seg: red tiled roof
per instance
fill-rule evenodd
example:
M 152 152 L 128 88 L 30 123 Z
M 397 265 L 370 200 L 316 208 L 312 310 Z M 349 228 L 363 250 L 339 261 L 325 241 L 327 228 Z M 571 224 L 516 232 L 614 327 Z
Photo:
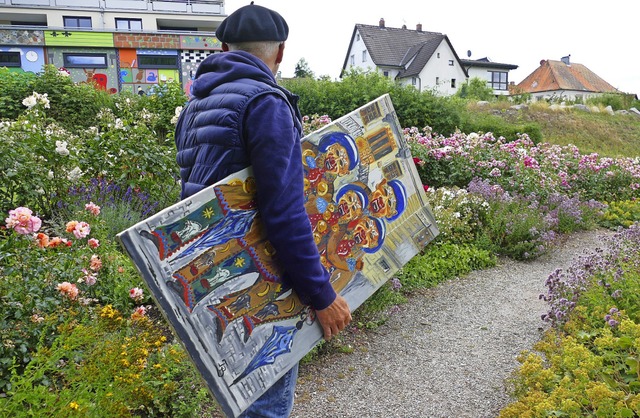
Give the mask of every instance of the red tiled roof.
M 601 93 L 615 93 L 619 92 L 618 90 L 590 70 L 585 66 L 581 64 L 572 63 L 568 65 L 563 61 L 543 60 L 539 68 L 537 69 L 517 85 L 517 89 L 523 92 L 531 93 L 540 92 L 562 90 L 570 90 Z

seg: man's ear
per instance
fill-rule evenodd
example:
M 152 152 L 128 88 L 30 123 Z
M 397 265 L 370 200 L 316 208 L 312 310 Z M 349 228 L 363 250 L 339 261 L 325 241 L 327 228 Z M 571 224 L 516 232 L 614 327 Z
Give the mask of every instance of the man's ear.
M 222 48 L 223 52 L 227 52 L 229 51 L 229 47 L 228 44 L 223 42 L 222 44 Z
M 276 64 L 280 64 L 282 62 L 284 53 L 285 43 L 283 42 L 279 44 L 277 57 L 276 58 Z

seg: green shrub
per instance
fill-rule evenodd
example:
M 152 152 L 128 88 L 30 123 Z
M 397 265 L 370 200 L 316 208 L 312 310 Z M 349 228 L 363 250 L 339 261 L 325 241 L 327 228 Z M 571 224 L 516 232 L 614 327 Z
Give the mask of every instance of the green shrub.
M 549 277 L 545 299 L 552 303 L 548 316 L 554 325 L 534 347 L 518 357 L 521 365 L 511 380 L 512 394 L 517 400 L 500 411 L 500 418 L 564 416 L 579 417 L 632 417 L 640 415 L 640 343 L 640 273 L 638 269 L 640 254 L 637 250 L 640 243 L 640 229 L 637 225 L 615 236 L 608 244 L 606 252 L 599 251 L 578 260 L 564 273 L 558 270 Z
M 11 389 L 7 398 L 0 398 L 0 414 L 4 416 L 20 417 L 35 416 L 84 416 L 112 418 L 142 416 L 191 417 L 209 396 L 207 391 L 181 346 L 167 343 L 163 330 L 159 329 L 145 316 L 135 316 L 128 319 L 111 305 L 95 310 L 90 321 L 84 324 L 72 320 L 59 327 L 59 334 L 51 344 L 42 344 L 33 352 L 33 356 L 23 373 L 14 372 L 11 377 Z
M 16 359 L 15 369 L 20 370 L 29 363 L 38 344 L 49 345 L 57 336 L 57 328 L 70 317 L 82 322 L 90 312 L 88 307 L 97 303 L 110 304 L 123 311 L 134 309 L 135 305 L 129 294 L 130 289 L 142 286 L 142 282 L 130 260 L 120 251 L 112 237 L 105 237 L 104 229 L 108 227 L 100 217 L 99 208 L 88 206 L 93 212 L 87 209 L 77 213 L 75 217 L 57 225 L 44 224 L 41 230 L 36 228 L 37 236 L 6 230 L 0 238 L 0 293 L 2 301 L 0 305 L 0 316 L 2 323 L 0 330 L 0 358 L 4 359 L 0 366 L 0 391 L 7 383 L 8 367 L 12 365 L 12 359 Z M 149 295 L 137 301 L 150 302 Z
M 492 88 L 488 86 L 486 81 L 477 77 L 473 77 L 467 82 L 462 84 L 460 88 L 456 93 L 456 96 L 466 99 L 475 100 L 490 101 L 496 99 Z
M 141 111 L 145 109 L 148 114 L 153 115 L 152 123 L 149 125 L 156 135 L 160 143 L 165 143 L 166 139 L 172 140 L 175 132 L 175 125 L 174 118 L 179 111 L 186 103 L 188 99 L 179 81 L 162 82 L 154 88 L 152 94 L 143 96 L 131 95 L 135 101 L 137 98 L 136 110 Z
M 608 228 L 614 229 L 621 226 L 624 227 L 630 227 L 633 223 L 640 222 L 640 200 L 626 200 L 622 201 L 610 202 L 601 220 L 602 225 Z
M 363 303 L 357 311 L 358 318 L 369 318 L 383 312 L 391 307 L 402 304 L 407 302 L 407 298 L 401 291 L 402 286 L 400 281 L 396 278 L 392 278 L 392 279 L 379 288 L 372 296 Z
M 24 112 L 26 108 L 22 104 L 22 100 L 32 94 L 33 90 L 33 85 L 36 75 L 30 72 L 22 72 L 12 71 L 5 67 L 0 67 L 0 120 L 16 120 L 18 116 Z
M 46 116 L 50 102 L 46 95 L 35 93 L 24 99 L 32 106 L 15 121 L 0 125 L 0 161 L 0 171 L 4 174 L 0 178 L 0 211 L 5 212 L 20 206 L 28 207 L 43 216 L 48 217 L 53 213 L 58 203 L 67 193 L 68 188 L 81 177 L 80 160 L 78 151 L 82 144 L 82 139 L 54 123 L 47 123 Z
M 410 260 L 397 275 L 402 285 L 403 292 L 410 293 L 415 290 L 433 287 L 447 280 L 467 274 L 474 270 L 484 269 L 494 266 L 496 262 L 495 256 L 490 252 L 468 244 L 461 245 L 446 243 L 429 244 L 423 252 Z
M 299 106 L 302 114 L 310 115 L 314 114 L 327 115 L 332 119 L 337 119 L 384 94 L 390 94 L 395 109 L 399 120 L 402 126 L 430 126 L 436 131 L 445 134 L 453 133 L 460 124 L 460 114 L 464 103 L 437 96 L 431 92 L 420 92 L 411 86 L 402 86 L 376 72 L 365 73 L 353 70 L 340 81 L 332 81 L 325 79 L 299 78 L 283 80 L 282 84 L 286 88 L 300 96 Z
M 179 188 L 177 180 L 178 168 L 175 162 L 175 146 L 170 139 L 159 141 L 150 127 L 154 117 L 145 110 L 137 111 L 131 99 L 125 98 L 117 103 L 117 114 L 105 107 L 91 120 L 95 125 L 83 130 L 70 131 L 50 121 L 47 117 L 52 106 L 47 95 L 35 92 L 27 98 L 32 106 L 14 122 L 0 124 L 0 153 L 7 158 L 0 159 L 0 167 L 5 174 L 0 179 L 0 210 L 7 211 L 19 206 L 28 207 L 46 218 L 50 218 L 61 202 L 67 199 L 72 186 L 85 184 L 94 179 L 100 179 L 123 189 L 131 188 L 146 193 L 152 201 L 161 202 L 161 208 L 176 201 Z
M 97 88 L 93 84 L 81 83 L 74 83 L 69 76 L 65 75 L 52 65 L 46 65 L 43 70 L 35 79 L 32 84 L 32 90 L 41 94 L 47 94 L 50 101 L 50 108 L 47 112 L 47 117 L 55 120 L 57 124 L 72 132 L 95 125 L 95 118 L 101 108 L 112 107 L 112 96 L 106 92 Z
M 637 102 L 634 95 L 630 94 L 608 93 L 595 97 L 591 97 L 587 99 L 586 104 L 593 105 L 605 107 L 610 106 L 614 110 L 627 110 L 634 106 L 634 102 Z

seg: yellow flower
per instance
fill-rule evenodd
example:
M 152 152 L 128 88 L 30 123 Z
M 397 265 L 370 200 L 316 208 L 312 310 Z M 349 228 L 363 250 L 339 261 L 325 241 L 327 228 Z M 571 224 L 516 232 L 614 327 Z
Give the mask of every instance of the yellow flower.
M 74 410 L 78 410 L 79 406 L 80 405 L 76 402 L 74 401 L 69 404 L 69 407 Z

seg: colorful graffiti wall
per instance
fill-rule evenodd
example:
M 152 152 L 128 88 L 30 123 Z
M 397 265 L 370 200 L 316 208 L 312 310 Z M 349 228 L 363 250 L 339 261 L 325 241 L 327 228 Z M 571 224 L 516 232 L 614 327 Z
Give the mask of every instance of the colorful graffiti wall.
M 121 91 L 152 93 L 155 85 L 161 82 L 175 80 L 181 83 L 185 92 L 189 95 L 194 77 L 198 66 L 209 54 L 221 51 L 221 43 L 213 36 L 201 35 L 153 34 L 53 30 L 0 30 L 0 52 L 20 52 L 20 66 L 11 67 L 11 71 L 40 72 L 45 64 L 50 64 L 67 71 L 75 82 L 93 82 L 100 88 L 113 93 Z

